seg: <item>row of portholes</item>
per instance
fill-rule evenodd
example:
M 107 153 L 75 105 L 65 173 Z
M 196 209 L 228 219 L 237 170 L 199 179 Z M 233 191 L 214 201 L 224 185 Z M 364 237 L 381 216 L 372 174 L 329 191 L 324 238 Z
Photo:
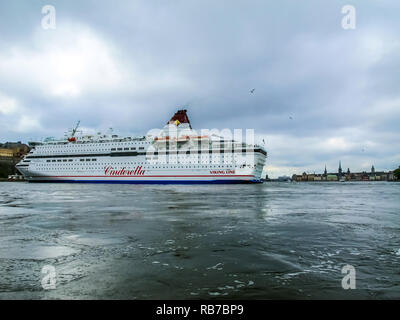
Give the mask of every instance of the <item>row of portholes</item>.
M 66 144 L 58 145 L 53 145 L 39 146 L 35 148 L 38 152 L 41 151 L 46 151 L 46 149 L 75 149 L 81 151 L 82 151 L 82 146 L 83 147 L 87 148 L 88 147 L 86 143 L 85 144 L 81 144 L 77 143 L 79 144 L 75 144 L 65 145 Z M 97 144 L 93 143 L 93 147 L 99 148 L 101 149 L 84 149 L 83 151 L 87 151 L 89 150 L 94 151 L 98 150 L 99 151 L 104 151 L 109 150 L 109 148 L 105 149 L 100 148 L 105 146 L 110 147 L 117 147 L 123 145 L 123 146 L 133 144 L 130 142 L 126 142 L 124 143 L 115 143 Z M 137 146 L 139 144 L 143 145 L 144 144 L 150 144 L 149 142 L 145 143 L 146 142 L 136 142 Z
M 150 169 L 185 169 L 183 168 L 190 169 L 205 169 L 213 167 L 214 168 L 220 168 L 233 167 L 235 166 L 231 165 L 230 166 L 224 165 L 209 165 L 205 166 L 198 165 L 196 166 L 148 166 L 145 168 Z M 59 170 L 63 168 L 49 166 L 45 165 L 37 165 L 40 167 L 44 167 L 48 169 L 49 170 Z M 104 167 L 86 167 L 85 170 L 104 170 Z M 71 169 L 76 170 L 81 166 L 77 165 L 72 165 L 67 164 L 68 168 L 65 169 Z M 245 167 L 242 164 L 241 168 Z M 237 165 L 234 167 L 239 167 L 238 165 Z M 78 168 L 74 168 L 74 167 L 78 167 Z

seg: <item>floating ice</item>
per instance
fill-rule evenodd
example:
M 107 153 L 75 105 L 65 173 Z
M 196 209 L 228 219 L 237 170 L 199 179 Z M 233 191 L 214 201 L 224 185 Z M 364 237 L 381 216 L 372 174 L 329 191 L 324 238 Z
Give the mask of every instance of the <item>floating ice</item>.
M 217 263 L 215 266 L 209 267 L 208 266 L 207 270 L 213 269 L 214 270 L 222 270 L 222 267 L 219 266 L 223 266 L 223 263 Z

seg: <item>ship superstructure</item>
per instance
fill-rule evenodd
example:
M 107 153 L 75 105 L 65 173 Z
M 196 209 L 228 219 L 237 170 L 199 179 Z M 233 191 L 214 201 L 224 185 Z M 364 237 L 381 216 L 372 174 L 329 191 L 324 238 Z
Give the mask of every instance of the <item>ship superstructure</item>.
M 15 166 L 29 182 L 71 182 L 94 183 L 241 183 L 256 183 L 261 181 L 261 176 L 267 154 L 263 146 L 236 141 L 213 135 L 201 135 L 192 129 L 186 110 L 178 110 L 161 131 L 154 135 L 148 134 L 144 136 L 136 137 L 128 136 L 124 137 L 114 134 L 76 135 L 77 127 L 73 130 L 71 135 L 59 140 L 53 139 L 30 143 L 32 150 Z

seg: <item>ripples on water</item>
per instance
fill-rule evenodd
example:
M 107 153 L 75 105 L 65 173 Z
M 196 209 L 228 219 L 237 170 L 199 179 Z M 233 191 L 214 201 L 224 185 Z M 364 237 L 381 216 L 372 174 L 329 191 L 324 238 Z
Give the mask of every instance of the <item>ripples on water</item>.
M 33 299 L 207 299 L 218 298 L 237 299 L 343 299 L 366 298 L 371 299 L 400 298 L 400 183 L 268 183 L 261 185 L 209 185 L 177 186 L 53 184 L 0 183 L 0 299 L 28 298 Z M 57 273 L 57 290 L 44 291 L 41 286 L 41 267 L 49 264 L 55 266 Z M 348 263 L 356 268 L 357 290 L 343 290 L 341 269 Z

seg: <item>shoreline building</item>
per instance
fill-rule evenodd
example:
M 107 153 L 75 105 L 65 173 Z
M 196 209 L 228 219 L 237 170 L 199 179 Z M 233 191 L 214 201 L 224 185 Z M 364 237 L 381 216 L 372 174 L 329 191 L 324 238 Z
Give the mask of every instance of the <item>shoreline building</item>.
M 374 165 L 372 165 L 370 172 L 362 171 L 364 172 L 351 172 L 349 167 L 346 172 L 343 172 L 341 161 L 340 160 L 337 172 L 333 172 L 331 173 L 327 171 L 326 164 L 323 174 L 314 174 L 316 173 L 309 174 L 304 171 L 301 175 L 293 174 L 292 181 L 304 182 L 307 181 L 345 181 L 396 181 L 393 171 L 386 172 L 382 171 L 376 171 Z
M 10 175 L 14 175 L 18 172 L 15 167 L 16 163 L 18 163 L 23 156 L 29 153 L 30 149 L 27 145 L 22 143 L 20 141 L 16 142 L 12 142 L 0 143 L 0 178 L 6 178 Z
M 0 159 L 4 160 L 5 159 L 10 159 L 15 158 L 20 159 L 30 151 L 30 149 L 27 145 L 22 143 L 19 141 L 17 142 L 12 142 L 0 143 Z

